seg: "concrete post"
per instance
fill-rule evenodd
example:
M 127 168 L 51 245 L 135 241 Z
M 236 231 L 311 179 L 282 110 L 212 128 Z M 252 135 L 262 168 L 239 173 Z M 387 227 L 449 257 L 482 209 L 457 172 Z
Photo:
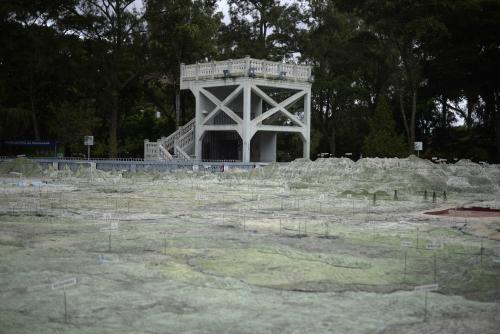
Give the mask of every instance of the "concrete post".
M 202 123 L 202 118 L 203 116 L 201 112 L 202 108 L 201 94 L 198 88 L 192 91 L 195 97 L 196 108 L 195 123 L 195 144 L 194 142 L 195 150 L 195 156 L 197 160 L 202 160 L 202 140 L 203 136 Z
M 304 125 L 305 123 L 304 136 L 303 157 L 309 159 L 310 159 L 310 139 L 311 109 L 311 89 L 309 86 L 307 93 L 304 97 Z
M 147 149 L 147 144 L 149 143 L 149 139 L 145 139 L 144 142 L 144 159 L 150 160 L 150 155 Z
M 251 87 L 250 83 L 247 79 L 243 86 L 244 86 L 243 91 L 243 113 L 242 136 L 243 149 L 242 156 L 242 162 L 246 163 L 250 162 L 250 145 L 252 132 L 250 128 L 251 106 Z

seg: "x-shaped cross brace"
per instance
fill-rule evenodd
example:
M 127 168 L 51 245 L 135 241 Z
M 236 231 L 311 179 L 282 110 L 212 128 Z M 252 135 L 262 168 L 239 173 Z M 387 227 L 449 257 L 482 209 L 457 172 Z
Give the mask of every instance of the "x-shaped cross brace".
M 212 102 L 216 106 L 206 117 L 203 122 L 203 125 L 207 125 L 207 124 L 216 114 L 220 110 L 221 110 L 238 124 L 242 124 L 242 119 L 235 113 L 226 105 L 233 101 L 242 90 L 242 86 L 240 86 L 237 88 L 222 101 L 221 101 L 210 92 L 204 88 L 200 88 L 200 92 Z
M 252 120 L 253 125 L 256 125 L 261 122 L 275 114 L 276 112 L 280 111 L 288 117 L 292 122 L 301 127 L 305 127 L 304 123 L 299 119 L 288 111 L 285 108 L 295 102 L 307 93 L 305 91 L 301 91 L 291 96 L 280 103 L 276 102 L 259 88 L 255 86 L 251 89 L 264 100 L 272 106 L 272 108 L 257 117 Z

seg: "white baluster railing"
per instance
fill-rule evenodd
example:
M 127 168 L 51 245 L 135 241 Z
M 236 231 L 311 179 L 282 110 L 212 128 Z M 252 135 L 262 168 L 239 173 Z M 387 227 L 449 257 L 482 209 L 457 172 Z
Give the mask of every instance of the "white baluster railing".
M 185 148 L 192 144 L 194 141 L 194 129 L 191 129 L 182 136 L 177 139 L 174 144 L 174 146 L 177 146 L 184 149 Z
M 172 160 L 173 158 L 172 156 L 161 144 L 157 143 L 158 148 L 159 158 L 161 160 Z
M 228 76 L 248 76 L 251 69 L 253 74 L 258 77 L 269 78 L 278 78 L 284 71 L 286 75 L 280 77 L 287 80 L 307 82 L 311 80 L 311 67 L 307 65 L 292 64 L 254 59 L 248 57 L 241 59 L 204 63 L 200 63 L 189 65 L 181 64 L 181 85 L 185 81 L 200 79 L 205 79 L 222 78 Z
M 163 137 L 156 142 L 144 141 L 144 160 L 156 160 L 165 161 L 175 159 L 169 151 L 173 150 L 175 155 L 179 158 L 184 159 L 190 159 L 190 156 L 185 151 L 194 143 L 195 123 L 195 119 L 192 120 L 167 137 Z
M 174 148 L 175 141 L 184 135 L 188 132 L 192 130 L 194 131 L 195 119 L 193 119 L 187 123 L 176 131 L 167 137 L 165 138 L 161 138 L 160 141 L 164 148 L 168 150 L 170 150 Z
M 192 129 L 187 132 L 181 137 L 175 141 L 174 146 L 174 154 L 185 159 L 190 159 L 189 155 L 185 152 L 186 149 L 194 143 L 194 129 Z
M 155 142 L 153 142 L 145 141 L 144 146 L 144 159 L 147 160 L 157 160 L 158 158 L 158 144 Z

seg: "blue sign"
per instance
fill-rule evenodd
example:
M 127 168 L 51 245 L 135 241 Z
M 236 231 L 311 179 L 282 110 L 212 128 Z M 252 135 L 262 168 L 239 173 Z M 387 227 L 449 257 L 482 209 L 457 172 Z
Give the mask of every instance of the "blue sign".
M 56 141 L 50 140 L 6 140 L 1 143 L 6 146 L 14 146 L 33 147 L 55 147 L 56 145 Z

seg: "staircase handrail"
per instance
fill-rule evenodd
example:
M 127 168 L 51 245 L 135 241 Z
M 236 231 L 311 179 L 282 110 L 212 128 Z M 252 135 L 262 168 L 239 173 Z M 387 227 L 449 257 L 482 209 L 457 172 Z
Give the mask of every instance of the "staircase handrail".
M 175 155 L 176 155 L 178 159 L 187 160 L 191 160 L 191 157 L 181 148 L 177 145 L 175 145 L 174 148 Z
M 168 152 L 168 150 L 163 147 L 159 142 L 158 145 L 158 151 L 159 159 L 162 160 L 171 160 L 173 159 L 172 155 Z
M 193 129 L 194 129 L 195 119 L 194 117 L 192 120 L 191 120 L 183 126 L 182 126 L 176 131 L 167 137 L 165 138 L 160 139 L 162 145 L 168 150 L 174 147 L 175 143 L 175 141 L 186 133 Z
M 194 129 L 191 129 L 182 136 L 175 140 L 174 145 L 175 146 L 177 146 L 184 150 L 184 149 L 194 141 Z

